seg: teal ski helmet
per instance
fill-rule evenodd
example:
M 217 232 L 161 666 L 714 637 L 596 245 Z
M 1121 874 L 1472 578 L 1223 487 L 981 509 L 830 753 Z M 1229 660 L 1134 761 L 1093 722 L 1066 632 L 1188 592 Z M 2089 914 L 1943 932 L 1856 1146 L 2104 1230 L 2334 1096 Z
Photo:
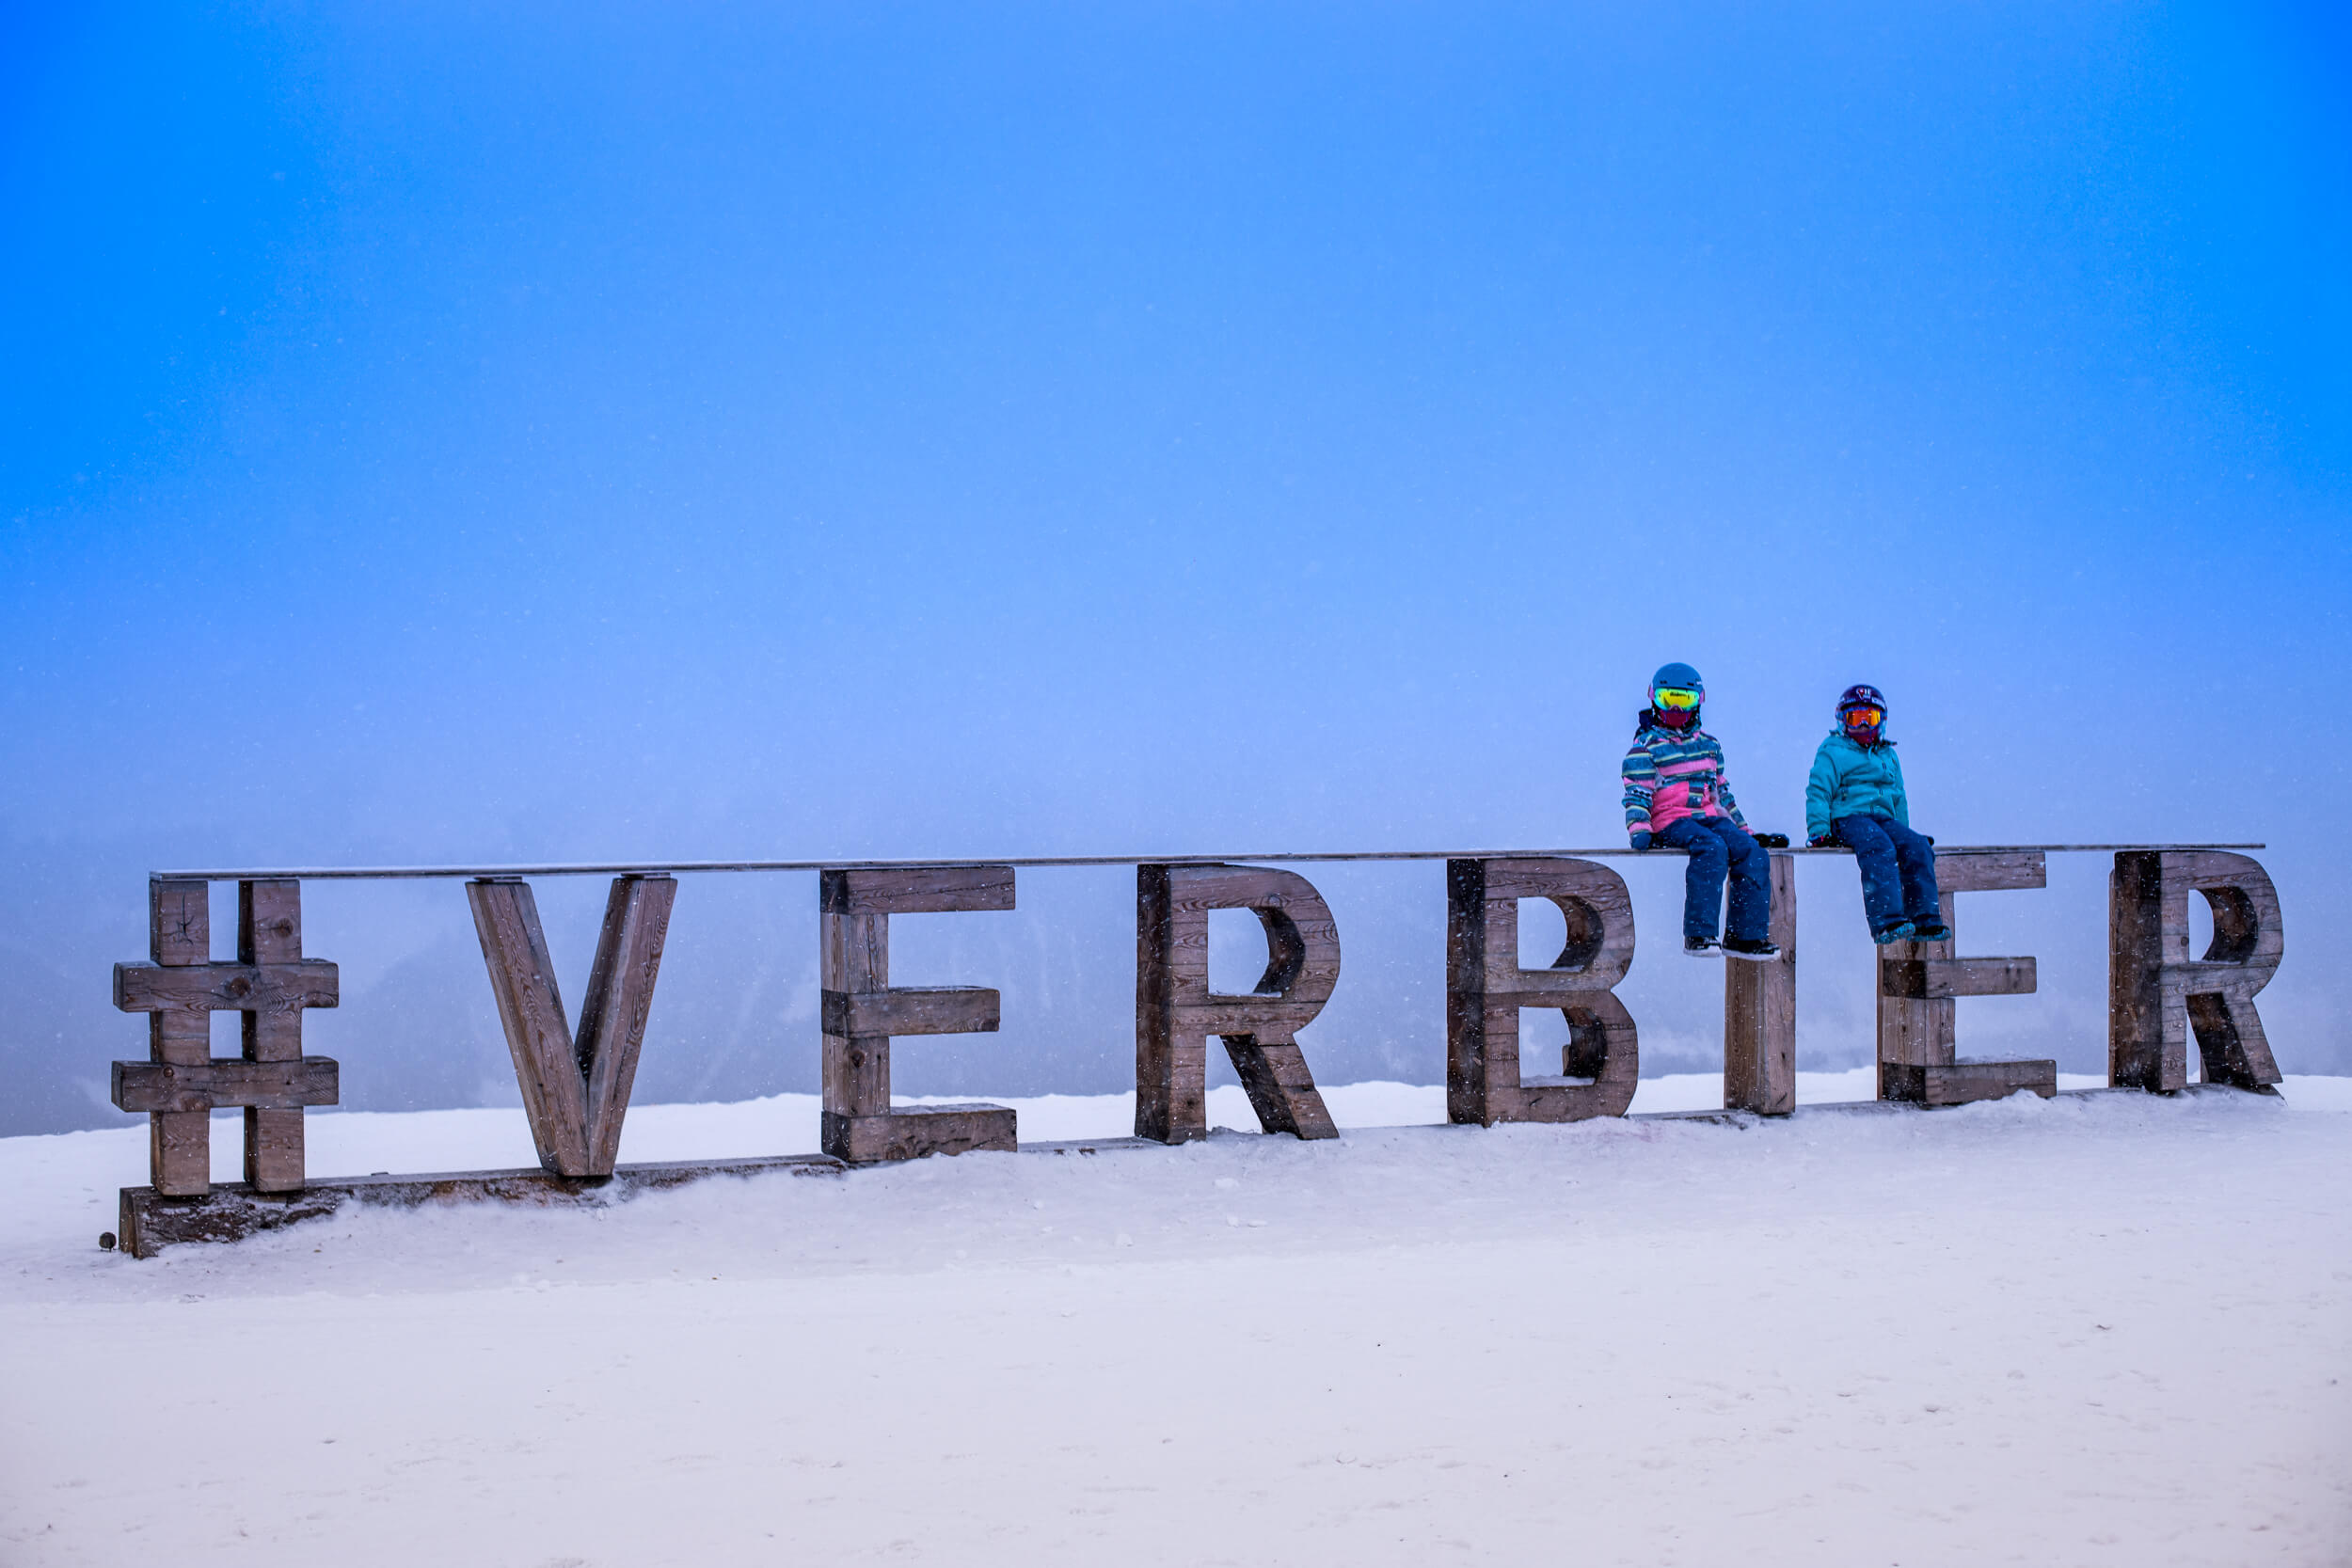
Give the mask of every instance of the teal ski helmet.
M 1660 707 L 1660 692 L 1667 690 L 1693 692 L 1703 704 L 1705 692 L 1703 679 L 1693 667 L 1682 662 L 1670 662 L 1659 668 L 1653 676 L 1649 689 L 1651 706 Z M 1674 705 L 1696 707 L 1699 702 Z
M 1695 669 L 1681 662 L 1670 662 L 1658 669 L 1649 686 L 1649 708 L 1645 722 L 1654 722 L 1673 730 L 1683 730 L 1696 723 L 1705 692 L 1702 679 Z

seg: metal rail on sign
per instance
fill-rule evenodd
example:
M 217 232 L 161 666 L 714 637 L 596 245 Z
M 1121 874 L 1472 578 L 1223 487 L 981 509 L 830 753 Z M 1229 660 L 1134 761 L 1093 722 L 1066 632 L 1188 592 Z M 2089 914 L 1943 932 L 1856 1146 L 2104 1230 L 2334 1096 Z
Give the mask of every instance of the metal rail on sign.
M 1579 859 L 1650 856 L 1667 859 L 1683 851 L 1661 847 L 1645 852 L 1619 846 L 1611 847 L 1344 851 L 1210 854 L 1136 854 L 1062 856 L 577 863 L 501 865 L 367 866 L 171 870 L 151 872 L 151 880 L 196 881 L 508 879 L 562 876 L 680 875 L 708 873 L 903 870 L 998 865 L 1024 868 L 1113 866 L 1146 864 L 1178 865 L 1415 862 L 1544 858 Z M 2120 852 L 2245 851 L 2266 848 L 2260 843 L 1938 846 L 1944 854 Z M 1804 847 L 1772 851 L 1777 854 L 1851 855 L 1844 847 Z

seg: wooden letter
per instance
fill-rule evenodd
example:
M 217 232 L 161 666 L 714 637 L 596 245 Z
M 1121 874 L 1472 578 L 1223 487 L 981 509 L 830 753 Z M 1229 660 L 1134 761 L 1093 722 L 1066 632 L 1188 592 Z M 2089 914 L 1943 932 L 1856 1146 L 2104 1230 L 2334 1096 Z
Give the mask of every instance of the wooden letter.
M 895 913 L 1009 910 L 1014 907 L 1014 872 L 1009 865 L 824 871 L 819 883 L 823 1042 L 821 1146 L 826 1153 L 856 1164 L 981 1150 L 1012 1151 L 1018 1147 L 1015 1111 L 983 1102 L 895 1108 L 891 1099 L 890 1043 L 893 1036 L 996 1032 L 1002 1005 L 997 990 L 977 987 L 893 988 L 889 979 L 889 919 Z
M 1771 855 L 1771 939 L 1781 949 L 1777 959 L 1765 963 L 1739 960 L 1725 962 L 1724 1071 L 1724 1106 L 1771 1116 L 1788 1116 L 1795 1110 L 1794 1053 L 1797 927 L 1793 856 L 1784 853 Z
M 1561 1122 L 1626 1113 L 1638 1080 L 1638 1037 L 1634 1021 L 1613 990 L 1629 970 L 1636 940 L 1629 895 L 1622 878 L 1598 863 L 1567 859 L 1524 858 L 1448 862 L 1448 1115 L 1453 1122 L 1489 1125 L 1499 1121 Z M 1522 1078 L 1519 1049 L 1519 1011 L 1526 1007 L 1560 1008 L 1572 1030 L 1559 1078 Z M 1518 900 L 1543 897 L 1562 909 L 1568 937 L 1561 956 L 1546 969 L 1520 968 L 1518 947 Z
M 151 963 L 116 965 L 113 996 L 118 1008 L 150 1014 L 151 1061 L 115 1064 L 112 1094 L 119 1108 L 150 1112 L 151 1184 L 163 1196 L 194 1196 L 209 1194 L 209 1116 L 215 1108 L 245 1108 L 245 1177 L 257 1193 L 294 1193 L 305 1186 L 304 1106 L 337 1102 L 337 1063 L 302 1053 L 302 1011 L 338 1005 L 337 966 L 302 955 L 299 882 L 288 879 L 240 881 L 237 962 L 210 962 L 209 884 L 199 880 L 151 881 Z M 210 1056 L 210 1014 L 222 1009 L 243 1013 L 242 1060 Z
M 575 1038 L 561 1000 L 552 963 L 530 885 L 516 879 L 476 879 L 466 887 L 504 1032 L 510 1047 L 540 1164 L 548 1171 L 571 1179 L 612 1176 L 676 888 L 670 876 L 654 874 L 619 876 L 612 884 Z
M 2237 853 L 2201 850 L 2119 852 L 2111 880 L 2110 972 L 2110 1084 L 2170 1094 L 2186 1086 L 2186 1037 L 2194 1030 L 2206 1082 L 2259 1090 L 2280 1081 L 2253 998 L 2270 979 L 2283 958 L 2283 932 L 2276 890 L 2258 862 Z M 2213 942 L 2201 958 L 2189 958 L 2188 895 L 2193 891 L 2205 897 L 2213 912 Z
M 2005 1097 L 2023 1087 L 2045 1098 L 2056 1094 L 2056 1061 L 1960 1062 L 1956 1055 L 1956 997 L 2032 993 L 2037 987 L 2036 966 L 2033 958 L 1953 958 L 1954 940 L 1937 942 L 1898 942 L 1882 949 L 1877 1006 L 1879 1099 L 1934 1106 Z M 1938 853 L 1935 860 L 1942 919 L 1947 927 L 1954 925 L 1954 898 L 1958 893 L 2043 888 L 2047 884 L 2043 852 L 2037 850 Z
M 1320 1012 L 1333 991 L 1342 963 L 1336 927 L 1327 906 L 1311 883 L 1290 871 L 1219 864 L 1173 865 L 1148 863 L 1138 865 L 1136 1075 L 1136 1134 L 1174 1145 L 1205 1136 L 1206 1036 L 1220 1037 L 1263 1130 L 1315 1140 L 1338 1135 L 1295 1038 Z M 1248 996 L 1211 992 L 1208 972 L 1208 912 L 1214 909 L 1247 909 L 1258 917 L 1269 942 L 1268 966 Z

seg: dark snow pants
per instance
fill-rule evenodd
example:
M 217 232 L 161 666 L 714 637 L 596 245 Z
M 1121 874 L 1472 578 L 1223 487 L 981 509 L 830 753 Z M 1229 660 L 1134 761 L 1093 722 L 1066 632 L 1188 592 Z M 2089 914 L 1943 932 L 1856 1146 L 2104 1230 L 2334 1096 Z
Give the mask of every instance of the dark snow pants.
M 1718 916 L 1727 870 L 1731 880 L 1727 932 L 1731 937 L 1753 941 L 1765 939 L 1770 920 L 1769 854 L 1743 830 L 1725 817 L 1685 817 L 1673 822 L 1654 835 L 1656 845 L 1687 851 L 1686 899 L 1683 927 L 1685 937 L 1714 941 L 1718 930 Z
M 1854 851 L 1862 884 L 1866 917 L 1873 934 L 1906 920 L 1917 923 L 1941 919 L 1933 848 L 1929 840 L 1885 815 L 1842 816 L 1832 823 L 1833 835 Z

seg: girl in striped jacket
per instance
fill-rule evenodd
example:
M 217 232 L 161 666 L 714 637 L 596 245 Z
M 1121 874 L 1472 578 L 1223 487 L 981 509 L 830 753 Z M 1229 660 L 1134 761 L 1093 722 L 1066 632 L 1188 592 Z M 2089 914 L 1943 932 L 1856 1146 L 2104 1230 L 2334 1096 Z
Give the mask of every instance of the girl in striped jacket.
M 1769 857 L 1748 830 L 1725 778 L 1721 745 L 1698 725 L 1705 688 L 1697 671 L 1678 661 L 1660 668 L 1651 681 L 1649 706 L 1638 717 L 1636 736 L 1622 766 L 1626 818 L 1631 847 L 1640 852 L 1657 846 L 1687 852 L 1683 952 L 1693 957 L 1724 955 L 1760 961 L 1776 958 L 1780 950 L 1768 939 L 1770 917 Z M 1718 916 L 1727 872 L 1731 885 L 1727 931 L 1718 946 Z

